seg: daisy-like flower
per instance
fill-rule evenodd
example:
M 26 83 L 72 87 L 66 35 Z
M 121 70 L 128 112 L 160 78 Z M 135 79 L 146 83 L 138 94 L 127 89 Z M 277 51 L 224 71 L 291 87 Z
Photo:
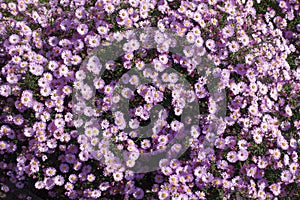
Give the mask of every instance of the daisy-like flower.
M 238 42 L 234 41 L 232 41 L 229 45 L 229 50 L 234 53 L 238 51 L 240 47 L 239 46 Z
M 253 55 L 249 54 L 247 56 L 246 54 L 245 60 L 246 64 L 251 65 L 252 64 L 254 59 Z
M 232 27 L 229 25 L 227 26 L 226 27 L 222 29 L 222 33 L 225 38 L 229 38 L 233 36 L 234 35 L 234 31 L 233 27 Z
M 151 144 L 149 140 L 145 139 L 141 142 L 141 148 L 146 149 L 150 148 Z
M 129 15 L 126 9 L 122 9 L 119 11 L 119 15 L 122 19 L 126 19 Z
M 121 172 L 114 172 L 113 175 L 114 180 L 118 182 L 122 180 L 123 178 L 123 173 Z
M 21 103 L 25 106 L 28 107 L 32 107 L 33 105 L 33 93 L 31 91 L 27 90 L 25 91 L 23 91 L 21 99 Z
M 281 177 L 281 181 L 288 183 L 292 181 L 292 175 L 289 170 L 284 170 L 283 172 L 282 170 Z
M 227 160 L 232 163 L 233 163 L 237 162 L 238 158 L 238 156 L 236 152 L 235 151 L 231 151 L 227 153 Z
M 35 184 L 35 188 L 38 189 L 42 189 L 46 186 L 45 185 L 43 181 L 37 181 Z
M 253 136 L 253 138 L 256 144 L 261 144 L 263 139 L 262 135 L 257 132 L 255 132 Z
M 179 185 L 179 180 L 177 175 L 172 175 L 169 177 L 169 181 L 172 185 L 177 186 Z
M 247 160 L 249 154 L 247 150 L 243 149 L 239 150 L 239 152 L 237 154 L 237 156 L 240 161 L 244 161 Z
M 29 67 L 29 71 L 36 76 L 39 76 L 43 74 L 44 70 L 43 66 L 40 65 L 35 63 L 30 63 Z
M 162 190 L 158 192 L 158 195 L 160 200 L 164 200 L 169 199 L 170 194 L 169 193 L 169 192 L 165 190 Z
M 128 44 L 129 44 L 131 50 L 134 51 L 138 50 L 140 47 L 139 41 L 135 39 L 131 39 L 133 40 L 130 40 Z
M 246 36 L 241 37 L 240 40 L 244 46 L 245 46 L 249 45 L 250 41 L 249 37 L 245 35 Z
M 267 158 L 261 157 L 259 157 L 257 165 L 260 169 L 263 169 L 267 167 L 268 163 L 266 159 Z
M 255 166 L 251 166 L 251 167 L 246 169 L 247 176 L 252 177 L 254 177 L 257 171 L 257 167 Z
M 268 88 L 265 84 L 261 84 L 260 82 L 259 87 L 259 91 L 262 95 L 266 95 L 268 92 Z
M 143 70 L 145 66 L 145 62 L 143 61 L 140 61 L 136 62 L 136 68 L 139 70 Z
M 176 120 L 175 120 L 171 122 L 171 128 L 173 131 L 177 131 L 181 130 L 182 126 L 183 128 L 183 123 L 180 122 Z
M 208 47 L 208 49 L 213 51 L 215 47 L 215 41 L 211 39 L 209 39 L 205 42 L 207 49 Z
M 164 179 L 162 175 L 156 174 L 158 175 L 155 175 L 154 179 L 155 183 L 162 183 Z
M 189 198 L 187 194 L 181 194 L 177 197 L 173 198 L 175 200 L 188 200 Z
M 59 175 L 58 175 L 54 177 L 54 183 L 58 186 L 63 186 L 63 185 L 65 181 L 63 176 Z
M 79 34 L 82 35 L 86 35 L 88 32 L 88 26 L 85 24 L 79 24 L 81 25 L 77 26 L 77 29 L 76 29 Z
M 295 173 L 298 172 L 298 170 L 299 164 L 295 162 L 291 163 L 289 166 L 290 171 L 293 175 L 297 174 Z
M 107 4 L 105 4 L 104 9 L 108 14 L 112 14 L 115 10 L 115 6 L 113 4 L 109 3 Z
M 73 55 L 71 59 L 72 61 L 70 62 L 74 65 L 77 65 L 81 63 L 82 59 L 79 55 Z
M 77 182 L 78 178 L 76 174 L 71 174 L 68 179 L 69 181 L 69 182 L 73 183 L 73 184 Z
M 278 149 L 273 149 L 275 150 L 271 149 L 270 152 L 272 156 L 275 160 L 279 160 L 281 156 L 281 151 Z
M 102 182 L 101 184 L 100 182 L 99 189 L 102 191 L 106 191 L 109 187 L 110 189 L 110 183 L 108 182 Z
M 47 169 L 46 170 L 46 175 L 50 177 L 54 176 L 56 173 L 56 169 L 51 167 Z
M 51 71 L 53 71 L 59 67 L 59 64 L 55 61 L 51 60 L 50 62 L 49 60 L 48 67 Z
M 201 166 L 197 167 L 194 171 L 194 175 L 197 177 L 202 178 L 202 177 L 207 171 L 206 167 L 199 167 Z
M 61 65 L 58 70 L 58 77 L 63 77 L 61 76 L 67 77 L 69 70 L 67 66 L 68 65 Z
M 96 179 L 95 175 L 91 174 L 88 174 L 87 176 L 87 180 L 90 182 L 92 182 Z
M 139 188 L 136 188 L 133 194 L 133 197 L 136 199 L 143 199 L 144 195 L 144 193 L 143 189 Z
M 195 46 L 198 47 L 203 47 L 204 41 L 202 38 L 202 36 L 201 38 L 200 36 L 196 38 L 195 41 Z
M 175 73 L 170 73 L 167 79 L 170 83 L 176 83 L 178 80 L 179 79 L 177 74 Z
M 196 38 L 194 33 L 192 32 L 188 32 L 186 36 L 187 41 L 190 43 L 194 43 Z
M 40 89 L 40 92 L 42 96 L 46 97 L 50 95 L 52 91 L 50 87 L 49 86 L 47 87 L 48 86 L 45 87 Z
M 158 141 L 159 143 L 164 145 L 168 143 L 168 137 L 165 135 L 161 135 L 158 137 Z
M 98 47 L 100 44 L 100 38 L 97 34 L 97 36 L 87 36 L 86 39 L 88 43 L 89 46 L 93 48 Z
M 0 88 L 0 95 L 6 97 L 8 97 L 11 93 L 11 89 L 10 85 L 8 85 L 4 84 L 6 85 L 1 85 Z
M 293 113 L 289 105 L 288 104 L 285 108 L 286 115 L 287 114 L 290 118 L 293 114 Z
M 168 63 L 169 59 L 167 55 L 165 54 L 163 54 L 159 56 L 159 61 L 164 65 L 166 65 Z
M 5 150 L 8 146 L 8 144 L 4 141 L 0 141 L 0 150 Z
M 97 199 L 101 196 L 101 191 L 97 189 L 95 191 L 94 189 L 91 193 L 91 197 Z
M 19 43 L 20 39 L 19 35 L 15 34 L 11 34 L 13 35 L 10 35 L 9 40 L 10 43 L 15 45 L 15 44 Z
M 283 9 L 283 8 L 287 8 L 287 3 L 284 1 L 280 1 L 279 3 L 279 7 Z
M 288 144 L 287 140 L 282 137 L 279 137 L 277 140 L 277 142 L 278 146 L 284 150 L 287 150 L 289 148 L 289 144 Z
M 248 147 L 248 142 L 244 139 L 240 140 L 238 142 L 239 149 L 247 149 Z
M 258 114 L 258 106 L 256 105 L 252 105 L 248 108 L 249 112 L 250 113 L 254 116 L 257 116 Z
M 72 183 L 68 182 L 67 182 L 64 186 L 65 189 L 69 191 L 73 190 L 74 186 Z
M 79 19 L 81 19 L 85 17 L 86 11 L 85 13 L 85 8 L 84 7 L 80 7 L 78 8 L 77 8 L 75 12 L 75 16 Z
M 272 192 L 275 196 L 278 196 L 280 194 L 281 190 L 281 185 L 277 183 L 274 183 L 269 186 L 269 187 Z
M 76 80 L 81 81 L 83 81 L 86 77 L 86 73 L 82 70 L 78 70 L 75 74 Z
M 153 61 L 154 69 L 158 72 L 163 72 L 165 70 L 165 66 L 157 59 L 154 59 Z
M 136 87 L 139 83 L 139 77 L 136 75 L 132 75 L 129 80 L 129 83 L 132 85 L 136 85 Z
M 225 146 L 225 140 L 222 138 L 217 138 L 215 142 L 215 144 L 216 148 L 221 149 L 225 149 L 226 144 Z
M 104 80 L 100 78 L 96 78 L 92 81 L 94 82 L 94 86 L 96 89 L 100 89 L 104 88 L 105 84 Z

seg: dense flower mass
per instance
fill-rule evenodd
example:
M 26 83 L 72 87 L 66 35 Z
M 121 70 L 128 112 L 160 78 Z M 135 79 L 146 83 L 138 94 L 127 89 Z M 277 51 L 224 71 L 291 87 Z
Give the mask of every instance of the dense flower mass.
M 175 199 L 300 199 L 299 153 L 300 137 L 300 47 L 300 31 L 299 0 L 269 0 L 196 0 L 188 1 L 166 0 L 15 0 L 0 0 L 0 197 L 6 199 Z M 181 145 L 173 145 L 168 153 L 175 155 L 186 145 L 187 149 L 181 157 L 171 156 L 172 160 L 161 157 L 158 170 L 136 173 L 133 169 L 137 167 L 139 157 L 149 152 L 166 150 L 173 140 L 183 141 Z M 153 26 L 162 33 L 170 31 L 187 43 L 182 48 L 182 55 L 173 54 L 169 50 L 174 44 L 173 40 L 157 32 L 152 35 L 157 48 L 146 48 L 140 41 L 151 43 L 145 34 L 136 39 L 132 33 L 132 29 L 141 29 Z M 100 48 L 108 48 L 116 41 L 120 42 L 126 39 L 127 43 L 120 47 L 125 53 L 102 64 L 92 54 Z M 199 62 L 194 56 L 207 56 L 213 68 L 205 68 L 205 72 L 220 80 L 215 86 L 208 86 L 210 81 L 197 71 Z M 200 114 L 194 117 L 200 122 L 186 131 L 190 119 L 182 118 L 184 109 L 190 102 L 197 102 Z M 222 108 L 217 102 L 225 100 L 226 115 L 219 121 L 217 130 L 210 126 Z M 124 163 L 118 163 L 117 151 L 127 152 Z M 97 124 L 77 116 L 98 117 Z M 115 106 L 127 101 L 128 111 Z M 158 112 L 152 111 L 157 105 L 165 108 Z M 189 83 L 189 88 L 182 87 L 182 79 Z M 93 106 L 89 106 L 84 102 L 93 98 Z M 125 73 L 133 69 L 139 75 Z M 146 130 L 141 128 L 149 124 L 154 126 Z M 182 130 L 190 137 L 181 136 Z M 148 137 L 139 137 L 144 131 Z M 151 80 L 146 85 L 144 79 Z

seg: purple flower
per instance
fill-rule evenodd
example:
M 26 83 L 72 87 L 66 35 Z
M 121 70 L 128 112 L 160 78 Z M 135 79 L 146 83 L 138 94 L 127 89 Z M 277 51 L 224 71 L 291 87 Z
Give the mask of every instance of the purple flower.
M 169 199 L 170 195 L 168 191 L 164 190 L 162 190 L 158 192 L 159 199 L 161 200 L 165 200 Z
M 229 38 L 233 36 L 234 35 L 234 31 L 233 27 L 232 27 L 229 25 L 227 26 L 226 27 L 222 29 L 223 36 L 226 38 Z
M 63 163 L 59 165 L 61 166 L 59 167 L 61 172 L 66 173 L 69 171 L 69 165 Z
M 122 180 L 123 178 L 123 173 L 119 172 L 115 172 L 113 175 L 114 180 L 118 182 Z
M 133 193 L 133 197 L 136 199 L 143 199 L 144 195 L 144 191 L 140 188 L 136 188 L 134 192 Z
M 269 186 L 269 187 L 272 192 L 275 196 L 278 196 L 280 194 L 281 190 L 281 185 L 277 183 L 274 183 Z
M 56 173 L 56 169 L 51 167 L 47 169 L 46 170 L 46 175 L 50 177 L 54 176 Z
M 64 185 L 64 186 L 66 190 L 71 191 L 69 190 L 73 190 L 74 186 L 72 183 L 68 182 Z
M 227 155 L 227 160 L 232 163 L 233 163 L 237 162 L 238 158 L 237 153 L 234 151 L 230 151 Z
M 86 35 L 88 32 L 88 26 L 85 24 L 81 24 L 77 26 L 77 32 L 81 35 Z
M 207 49 L 208 47 L 208 49 L 213 51 L 215 47 L 215 41 L 211 39 L 209 39 L 205 42 Z
M 58 186 L 63 186 L 63 185 L 65 181 L 63 176 L 59 175 L 58 175 L 54 177 L 54 183 Z
M 281 177 L 281 181 L 288 183 L 292 181 L 292 175 L 289 170 L 284 170 L 283 172 L 282 170 Z
M 46 186 L 45 185 L 43 181 L 37 181 L 35 184 L 35 188 L 38 189 L 42 189 Z
M 24 106 L 28 107 L 32 107 L 33 105 L 33 95 L 32 91 L 26 90 L 27 91 L 23 91 L 21 98 L 21 102 Z

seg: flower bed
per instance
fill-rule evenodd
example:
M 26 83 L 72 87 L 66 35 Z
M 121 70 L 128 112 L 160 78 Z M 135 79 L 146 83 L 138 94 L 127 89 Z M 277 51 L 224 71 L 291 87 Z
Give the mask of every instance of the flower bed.
M 300 182 L 298 157 L 300 140 L 300 81 L 299 52 L 300 22 L 298 1 L 248 0 L 223 1 L 131 0 L 127 1 L 113 0 L 49 0 L 0 0 L 0 175 L 0 196 L 5 199 L 195 199 L 300 199 L 299 186 Z

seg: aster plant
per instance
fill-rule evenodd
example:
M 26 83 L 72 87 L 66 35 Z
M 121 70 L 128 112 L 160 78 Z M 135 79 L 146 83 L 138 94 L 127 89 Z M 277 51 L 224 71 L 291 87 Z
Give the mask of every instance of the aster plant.
M 6 199 L 159 199 L 299 199 L 299 161 L 298 157 L 300 140 L 300 98 L 299 36 L 300 31 L 299 2 L 295 0 L 234 0 L 230 1 L 210 0 L 179 1 L 175 0 L 90 0 L 0 0 L 0 175 L 0 197 Z M 146 29 L 152 27 L 164 33 L 168 31 L 187 42 L 182 46 L 182 56 L 170 52 L 164 42 L 170 39 L 162 34 L 142 35 L 139 39 L 152 36 L 158 45 L 154 48 L 147 48 L 131 35 L 133 29 Z M 165 150 L 176 137 L 182 145 L 171 147 L 174 156 L 185 145 L 184 153 L 171 159 L 160 157 L 157 170 L 133 170 L 139 157 L 149 152 Z M 183 119 L 184 106 L 191 102 L 197 102 L 197 115 L 190 115 L 200 122 L 183 133 L 189 137 L 182 137 L 177 133 L 189 123 Z M 214 68 L 205 68 L 204 72 L 219 80 L 218 84 L 209 86 L 209 81 L 197 69 L 197 60 L 191 61 L 194 55 L 206 56 Z M 110 55 L 105 55 L 107 60 L 101 64 L 94 52 L 102 56 L 100 49 L 111 48 L 112 42 L 129 40 L 115 52 L 117 56 L 110 60 Z M 226 113 L 216 127 L 209 126 L 214 116 L 221 109 Z M 125 155 L 122 164 L 117 162 L 116 152 L 125 150 L 131 153 Z M 114 106 L 123 101 L 128 103 L 127 111 Z M 175 85 L 183 79 L 189 86 L 188 90 Z M 166 109 L 159 112 L 150 111 L 156 104 Z M 84 100 L 93 99 L 93 109 L 89 109 Z M 97 117 L 97 125 L 83 117 Z M 83 101 L 73 101 L 78 91 Z M 226 93 L 210 93 L 211 88 Z M 216 102 L 222 100 L 227 103 L 221 107 Z M 89 80 L 94 90 L 83 81 Z M 150 124 L 154 126 L 148 129 L 140 129 Z M 126 73 L 135 69 L 135 74 Z M 146 78 L 150 82 L 144 85 Z M 124 54 L 117 54 L 123 49 Z M 148 137 L 141 137 L 146 132 Z

